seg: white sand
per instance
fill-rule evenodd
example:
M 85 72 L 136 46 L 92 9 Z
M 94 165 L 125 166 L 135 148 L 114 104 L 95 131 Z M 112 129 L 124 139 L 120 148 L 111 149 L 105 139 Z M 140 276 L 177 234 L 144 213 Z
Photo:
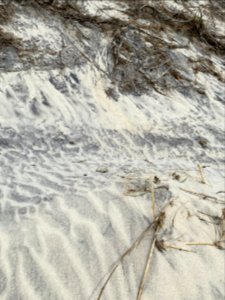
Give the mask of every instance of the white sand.
M 151 180 L 155 175 L 160 181 L 154 184 L 156 211 L 165 211 L 165 222 L 156 235 L 157 242 L 164 241 L 165 251 L 154 248 L 150 269 L 141 300 L 196 300 L 225 299 L 225 271 L 224 250 L 212 245 L 188 245 L 188 243 L 205 243 L 212 244 L 224 238 L 225 229 L 221 219 L 222 211 L 225 207 L 224 164 L 224 146 L 221 138 L 224 132 L 224 102 L 218 100 L 218 94 L 224 88 L 223 84 L 207 73 L 197 75 L 198 83 L 204 86 L 207 95 L 202 98 L 192 99 L 173 90 L 166 97 L 152 90 L 151 95 L 127 96 L 120 94 L 118 103 L 107 96 L 104 89 L 110 84 L 94 66 L 89 63 L 80 67 L 73 67 L 62 70 L 29 70 L 0 73 L 0 278 L 0 300 L 93 300 L 97 298 L 107 276 L 115 263 L 149 224 L 153 221 Z M 117 269 L 102 295 L 103 300 L 135 300 L 153 235 L 149 232 L 140 244 Z M 56 49 L 61 46 L 59 30 L 40 21 L 34 26 L 32 15 L 29 20 L 21 15 L 19 21 L 7 26 L 26 39 L 37 38 L 47 41 L 50 34 L 49 45 Z M 204 150 L 196 140 L 197 135 L 207 138 L 209 147 Z M 205 182 L 203 184 L 198 165 L 204 166 L 202 170 Z M 214 57 L 216 67 L 223 68 L 222 64 Z M 188 53 L 182 52 L 189 56 L 196 55 L 196 49 Z M 99 58 L 104 67 L 104 56 Z M 216 246 L 225 247 L 222 242 Z

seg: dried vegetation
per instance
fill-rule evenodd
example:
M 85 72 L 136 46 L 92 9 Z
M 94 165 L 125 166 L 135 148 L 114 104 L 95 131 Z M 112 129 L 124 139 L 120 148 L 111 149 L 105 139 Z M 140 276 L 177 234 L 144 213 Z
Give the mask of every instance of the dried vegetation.
M 19 48 L 21 45 L 21 41 L 11 33 L 7 32 L 6 32 L 0 27 L 0 49 L 11 46 L 17 48 Z M 13 16 L 15 13 L 15 8 L 13 4 L 10 3 L 5 5 L 0 5 L 0 26 L 3 25 L 11 21 Z
M 210 57 L 212 53 L 220 57 L 225 54 L 225 35 L 218 33 L 217 26 L 225 14 L 225 6 L 223 2 L 207 0 L 201 4 L 193 4 L 192 0 L 163 1 L 141 0 L 120 0 L 121 11 L 125 18 L 107 15 L 107 11 L 102 10 L 94 15 L 90 15 L 84 8 L 83 1 L 57 0 L 44 1 L 40 0 L 13 0 L 6 6 L 2 6 L 0 14 L 6 23 L 12 14 L 13 4 L 24 6 L 31 6 L 41 11 L 62 19 L 64 24 L 76 24 L 77 36 L 81 44 L 87 41 L 79 26 L 93 30 L 99 30 L 109 41 L 107 49 L 108 65 L 104 71 L 100 68 L 89 54 L 79 53 L 88 61 L 109 77 L 113 84 L 118 86 L 120 92 L 128 94 L 132 93 L 138 95 L 146 93 L 153 88 L 158 92 L 163 93 L 171 89 L 186 90 L 191 87 L 198 92 L 204 94 L 200 87 L 196 83 L 196 75 L 200 72 L 207 72 L 220 81 L 225 81 L 222 71 L 216 68 Z M 193 59 L 182 53 L 181 49 L 190 50 L 190 45 L 198 50 L 200 55 L 197 59 Z M 3 44 L 13 44 L 19 46 L 19 41 L 12 36 L 5 36 L 1 33 Z M 25 48 L 23 56 L 27 53 Z
M 208 224 L 213 224 L 215 231 L 215 236 L 213 237 L 211 242 L 199 241 L 182 241 L 177 239 L 173 239 L 168 242 L 168 232 L 170 237 L 175 229 L 175 220 L 180 208 L 183 208 L 181 204 L 176 203 L 176 199 L 172 198 L 157 212 L 156 211 L 157 199 L 155 199 L 154 186 L 155 178 L 159 178 L 155 176 L 148 183 L 148 188 L 142 189 L 146 193 L 151 192 L 152 211 L 153 219 L 149 224 L 132 244 L 120 257 L 115 263 L 104 282 L 97 297 L 97 300 L 101 300 L 106 288 L 119 266 L 124 263 L 125 258 L 138 248 L 143 240 L 148 236 L 150 239 L 150 243 L 144 268 L 137 291 L 136 300 L 141 300 L 144 289 L 148 279 L 152 260 L 154 259 L 154 252 L 157 251 L 164 252 L 170 249 L 187 252 L 193 252 L 193 246 L 196 252 L 199 246 L 212 246 L 220 250 L 225 250 L 225 208 L 222 208 L 220 216 L 213 216 L 203 212 L 193 209 L 192 213 L 186 208 L 186 218 L 191 220 L 191 217 L 197 217 L 199 221 Z M 218 204 L 225 204 L 225 201 L 221 200 L 216 197 L 182 189 L 184 191 L 203 199 L 211 201 Z M 171 208 L 178 205 L 178 208 L 173 209 Z M 201 183 L 205 185 L 205 182 Z

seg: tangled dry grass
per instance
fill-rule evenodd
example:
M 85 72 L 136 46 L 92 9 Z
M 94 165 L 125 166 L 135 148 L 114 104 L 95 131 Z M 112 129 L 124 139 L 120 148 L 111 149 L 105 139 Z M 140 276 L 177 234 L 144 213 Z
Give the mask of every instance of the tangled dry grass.
M 210 0 L 205 0 L 204 4 L 195 4 L 190 0 L 169 1 L 135 0 L 124 0 L 120 1 L 122 12 L 125 18 L 115 16 L 107 16 L 107 12 L 103 10 L 99 14 L 92 15 L 85 10 L 83 1 L 72 1 L 66 0 L 62 1 L 54 0 L 45 1 L 41 0 L 12 0 L 6 5 L 0 6 L 0 20 L 7 23 L 14 13 L 15 5 L 32 7 L 50 16 L 62 19 L 65 24 L 78 24 L 83 28 L 88 28 L 92 30 L 99 30 L 109 41 L 107 48 L 108 64 L 105 72 L 99 67 L 103 74 L 108 76 L 114 85 L 123 93 L 140 95 L 154 89 L 162 94 L 171 89 L 186 90 L 191 87 L 201 92 L 194 82 L 197 72 L 207 72 L 221 81 L 225 80 L 222 72 L 216 69 L 210 58 L 212 53 L 221 58 L 225 52 L 225 35 L 218 31 L 218 24 L 225 13 L 225 7 L 222 1 L 215 2 Z M 1 37 L 2 45 L 14 45 L 16 49 L 21 48 L 20 41 L 13 36 L 5 35 L 1 30 Z M 202 55 L 196 60 L 191 59 L 181 53 L 180 49 L 188 49 L 196 47 Z M 77 28 L 76 34 L 81 44 L 84 43 L 85 38 L 81 31 Z M 89 54 L 81 53 L 84 58 L 96 66 L 96 62 L 91 58 Z M 34 49 L 23 49 L 22 56 L 29 54 Z
M 15 46 L 18 47 L 22 44 L 20 44 L 20 39 L 16 38 L 12 33 L 6 32 L 0 27 L 0 48 L 11 46 Z M 0 6 L 0 25 L 3 25 L 11 21 L 13 16 L 15 13 L 15 7 L 10 2 L 9 4 L 3 5 Z
M 131 1 L 133 2 L 125 1 L 128 7 L 126 12 L 130 17 L 129 25 L 123 27 L 119 29 L 116 28 L 113 37 L 111 50 L 114 63 L 113 74 L 113 79 L 119 79 L 121 83 L 120 87 L 122 91 L 129 92 L 132 90 L 143 93 L 148 86 L 153 86 L 158 92 L 160 89 L 167 90 L 173 88 L 193 86 L 194 81 L 185 70 L 198 72 L 202 67 L 196 68 L 190 60 L 184 65 L 177 66 L 176 61 L 177 49 L 185 48 L 189 50 L 191 42 L 195 46 L 200 48 L 204 53 L 200 61 L 206 57 L 206 53 L 210 54 L 212 52 L 222 56 L 225 52 L 225 35 L 218 34 L 215 24 L 216 12 L 214 15 L 214 6 L 210 2 L 203 7 L 197 6 L 191 9 L 184 1 L 180 1 L 183 5 L 182 9 L 173 8 L 169 7 L 165 1 L 157 1 L 157 6 L 154 1 Z M 215 76 L 220 80 L 224 80 L 222 74 L 215 71 L 213 64 L 208 65 L 207 71 Z M 186 38 L 186 44 L 175 42 L 182 36 Z
M 8 3 L 4 5 L 0 5 L 0 24 L 3 24 L 9 22 L 12 18 L 15 12 L 15 8 L 13 4 L 9 3 Z
M 130 246 L 119 258 L 115 263 L 110 271 L 103 284 L 97 297 L 97 300 L 101 300 L 105 290 L 110 282 L 114 274 L 121 264 L 123 264 L 126 257 L 130 255 L 133 251 L 137 251 L 142 242 L 145 238 L 150 236 L 150 242 L 145 264 L 137 291 L 136 300 L 141 300 L 145 285 L 147 281 L 155 251 L 164 252 L 170 249 L 187 252 L 193 252 L 192 247 L 209 246 L 215 247 L 220 250 L 225 250 L 225 208 L 222 208 L 220 216 L 213 216 L 200 211 L 195 211 L 195 216 L 202 222 L 213 224 L 215 231 L 215 236 L 213 242 L 195 241 L 188 242 L 182 241 L 180 246 L 175 244 L 175 240 L 168 243 L 167 239 L 166 232 L 172 232 L 174 228 L 175 220 L 177 216 L 177 211 L 176 209 L 170 218 L 171 222 L 168 222 L 169 214 L 168 210 L 175 205 L 175 199 L 171 197 L 167 203 L 162 208 L 157 211 L 157 199 L 155 199 L 155 192 L 154 177 L 149 182 L 148 188 L 142 188 L 143 192 L 151 194 L 152 212 L 153 219 L 150 223 Z M 188 190 L 184 190 L 184 191 L 202 199 L 208 200 L 220 204 L 225 204 L 225 201 L 218 198 Z M 205 184 L 205 179 L 201 169 L 200 174 L 202 184 Z M 187 218 L 191 217 L 190 211 L 187 214 Z M 169 225 L 172 228 L 168 228 L 168 223 Z M 136 192 L 140 192 L 139 188 Z M 128 196 L 130 192 L 128 189 Z

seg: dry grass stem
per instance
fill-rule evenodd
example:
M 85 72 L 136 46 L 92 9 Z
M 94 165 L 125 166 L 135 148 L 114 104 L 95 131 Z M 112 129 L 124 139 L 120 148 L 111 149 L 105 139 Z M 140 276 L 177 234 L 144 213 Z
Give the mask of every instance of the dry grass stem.
M 225 201 L 222 199 L 217 198 L 213 196 L 207 195 L 203 193 L 200 193 L 186 189 L 182 188 L 179 189 L 190 194 L 195 195 L 203 199 L 208 199 L 206 200 L 212 201 L 216 203 L 223 204 L 225 204 Z
M 135 299 L 140 300 L 143 292 L 144 287 L 146 280 L 147 277 L 150 270 L 150 267 L 154 250 L 155 246 L 156 239 L 154 238 L 152 242 L 151 247 L 150 247 L 147 259 L 145 267 L 138 290 L 137 297 L 137 298 Z
M 192 246 L 215 246 L 215 244 L 213 243 L 199 242 L 189 242 L 184 244 L 187 244 L 185 245 Z
M 121 256 L 118 261 L 114 264 L 114 266 L 109 274 L 106 279 L 103 285 L 97 298 L 97 300 L 100 300 L 106 287 L 114 273 L 119 266 L 123 261 L 125 257 L 131 253 L 140 243 L 144 238 L 147 233 L 148 233 L 151 228 L 153 224 L 151 224 L 144 230 L 132 244 Z

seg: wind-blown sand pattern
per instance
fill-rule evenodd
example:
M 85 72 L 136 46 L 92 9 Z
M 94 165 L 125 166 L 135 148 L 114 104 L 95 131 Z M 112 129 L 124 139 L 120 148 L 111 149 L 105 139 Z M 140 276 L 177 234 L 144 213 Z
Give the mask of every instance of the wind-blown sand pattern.
M 76 3 L 90 20 L 94 16 L 127 20 L 126 1 L 55 1 L 57 14 L 53 12 L 49 1 L 8 1 L 2 1 L 0 8 L 0 17 L 7 16 L 6 11 L 14 11 L 7 21 L 0 19 L 0 244 L 0 300 L 97 300 L 106 279 L 116 262 L 148 226 L 163 212 L 163 221 L 155 232 L 150 229 L 136 248 L 121 263 L 102 292 L 101 300 L 136 300 L 150 246 L 155 238 L 155 244 L 141 300 L 166 300 L 171 299 L 186 300 L 225 299 L 225 207 L 224 132 L 225 128 L 224 63 L 222 54 L 208 49 L 202 42 L 172 31 L 168 31 L 175 41 L 184 44 L 189 43 L 187 48 L 174 50 L 174 63 L 188 81 L 182 82 L 182 87 L 169 89 L 161 82 L 157 85 L 136 85 L 136 90 L 125 91 L 124 80 L 116 75 L 113 80 L 108 74 L 113 67 L 112 58 L 108 58 L 109 36 L 94 23 L 90 26 L 77 17 L 62 19 L 61 3 L 70 3 L 70 10 Z M 196 60 L 200 58 L 210 59 L 214 74 L 209 69 L 195 73 L 188 59 Z M 217 33 L 224 34 L 223 19 L 215 14 Z M 168 9 L 184 9 L 183 4 L 167 1 Z M 80 42 L 78 31 L 87 37 Z M 4 36 L 5 32 L 12 34 L 15 40 Z M 168 82 L 174 83 L 175 79 L 168 75 Z M 151 207 L 155 197 L 155 212 Z M 160 37 L 166 40 L 166 32 Z

